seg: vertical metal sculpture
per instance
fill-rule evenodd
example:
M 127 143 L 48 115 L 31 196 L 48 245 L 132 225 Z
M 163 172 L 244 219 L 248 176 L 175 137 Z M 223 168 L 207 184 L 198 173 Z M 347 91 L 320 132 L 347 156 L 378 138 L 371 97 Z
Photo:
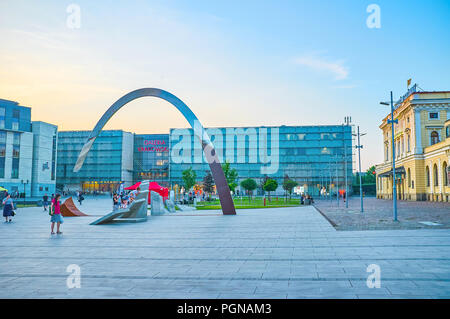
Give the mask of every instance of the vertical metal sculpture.
M 215 151 L 214 147 L 205 130 L 198 119 L 185 103 L 169 92 L 155 88 L 143 88 L 131 92 L 125 95 L 115 102 L 103 115 L 98 122 L 89 136 L 79 155 L 73 171 L 78 172 L 81 168 L 91 147 L 105 125 L 114 114 L 127 103 L 139 98 L 148 96 L 160 98 L 167 101 L 176 107 L 186 119 L 193 129 L 194 133 L 201 142 L 203 151 L 210 168 L 218 192 L 223 214 L 226 215 L 232 215 L 236 214 L 234 204 L 231 196 L 229 187 L 227 182 L 218 157 Z

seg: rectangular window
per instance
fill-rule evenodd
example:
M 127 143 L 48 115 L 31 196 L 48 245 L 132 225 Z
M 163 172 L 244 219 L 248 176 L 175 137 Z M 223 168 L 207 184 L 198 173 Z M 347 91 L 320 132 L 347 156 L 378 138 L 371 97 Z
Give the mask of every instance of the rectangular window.
M 432 119 L 438 119 L 439 117 L 439 113 L 437 112 L 430 112 L 429 114 L 429 118 Z
M 5 157 L 0 157 L 0 178 L 4 178 L 5 176 Z
M 19 178 L 19 158 L 13 158 L 12 161 L 12 166 L 11 177 L 12 179 L 16 179 Z
M 14 109 L 13 112 L 13 118 L 18 119 L 20 118 L 20 110 L 18 109 Z
M 56 149 L 57 139 L 56 135 L 53 136 L 52 145 L 52 156 L 51 173 L 51 180 L 55 180 L 56 170 Z
M 0 128 L 4 128 L 5 126 L 5 109 L 4 107 L 0 107 Z
M 13 145 L 20 145 L 20 133 L 14 133 L 13 136 Z
M 20 156 L 20 146 L 18 145 L 13 145 L 13 150 L 12 157 L 15 158 L 19 158 Z
M 15 119 L 12 119 L 11 128 L 13 130 L 19 130 L 19 121 Z

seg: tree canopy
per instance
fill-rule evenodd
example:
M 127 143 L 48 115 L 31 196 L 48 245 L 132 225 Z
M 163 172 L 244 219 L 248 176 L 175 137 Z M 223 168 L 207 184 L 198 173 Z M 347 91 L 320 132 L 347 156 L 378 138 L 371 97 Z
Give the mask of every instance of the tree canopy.
M 192 167 L 190 167 L 190 168 L 183 171 L 182 173 L 182 177 L 186 191 L 188 191 L 195 185 L 196 181 L 196 172 L 192 170 Z

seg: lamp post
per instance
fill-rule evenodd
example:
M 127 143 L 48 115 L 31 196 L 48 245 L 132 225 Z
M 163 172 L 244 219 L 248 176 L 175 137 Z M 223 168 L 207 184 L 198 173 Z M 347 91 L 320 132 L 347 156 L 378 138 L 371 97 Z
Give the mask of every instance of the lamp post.
M 29 182 L 29 180 L 22 180 L 22 182 L 24 185 L 24 198 L 23 202 L 25 206 L 26 194 L 26 186 Z
M 394 132 L 394 124 L 399 122 L 397 121 L 399 120 L 394 120 L 394 114 L 393 97 L 393 93 L 391 90 L 390 95 L 391 117 L 391 119 L 386 122 L 391 125 L 391 131 L 392 139 L 391 137 L 392 149 L 392 162 L 393 184 L 393 220 L 397 222 L 397 197 L 396 186 L 395 159 L 395 153 Z M 389 103 L 385 102 L 380 102 L 381 105 L 389 105 Z
M 357 130 L 357 134 L 353 134 L 353 136 L 357 136 L 358 140 L 358 145 L 357 145 L 354 147 L 358 149 L 359 165 L 359 180 L 360 188 L 359 186 L 360 192 L 360 198 L 361 214 L 364 210 L 363 209 L 363 204 L 362 185 L 361 166 L 361 156 L 360 151 L 362 147 L 363 149 L 363 145 L 360 144 L 360 137 L 366 135 L 366 133 L 360 134 L 359 127 L 358 125 Z
M 345 129 L 343 125 L 343 137 L 344 157 L 344 167 L 345 173 L 344 171 L 345 181 L 345 198 L 346 208 L 348 208 L 349 197 L 348 194 L 348 187 L 347 168 L 347 149 L 345 135 Z M 345 126 L 349 126 L 351 122 L 351 118 L 352 117 L 348 116 L 344 118 Z

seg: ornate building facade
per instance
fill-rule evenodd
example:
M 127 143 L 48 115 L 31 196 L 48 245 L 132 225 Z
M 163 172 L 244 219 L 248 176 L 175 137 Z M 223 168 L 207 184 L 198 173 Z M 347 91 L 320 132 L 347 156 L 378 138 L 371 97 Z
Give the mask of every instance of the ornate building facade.
M 392 199 L 392 188 L 395 179 L 397 189 L 397 198 L 401 200 L 428 201 L 450 201 L 450 173 L 449 169 L 450 155 L 450 91 L 426 92 L 419 92 L 414 85 L 404 97 L 395 104 L 394 117 L 399 122 L 394 127 L 396 175 L 394 180 L 392 174 L 392 146 L 391 125 L 387 122 L 390 118 L 390 114 L 385 117 L 380 125 L 383 135 L 384 162 L 376 166 L 377 180 L 377 198 Z

